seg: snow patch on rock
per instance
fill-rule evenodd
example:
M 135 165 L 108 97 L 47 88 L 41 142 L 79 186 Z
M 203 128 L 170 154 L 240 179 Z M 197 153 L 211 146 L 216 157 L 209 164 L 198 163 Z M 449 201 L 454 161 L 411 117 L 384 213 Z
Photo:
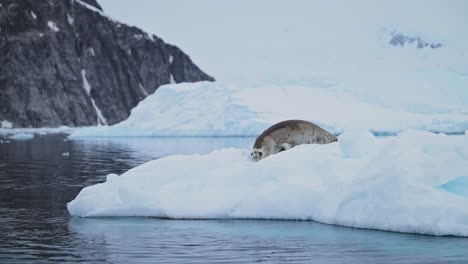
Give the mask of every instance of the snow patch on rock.
M 47 21 L 49 22 L 47 24 L 50 29 L 55 32 L 59 32 L 60 31 L 55 22 L 51 21 Z
M 13 123 L 8 121 L 9 120 L 4 120 L 0 122 L 0 128 L 8 128 L 8 129 L 13 127 Z
M 98 107 L 91 95 L 91 87 L 86 77 L 86 71 L 87 70 L 83 69 L 81 71 L 83 82 L 83 87 L 89 97 L 90 97 L 93 108 L 94 108 L 98 118 L 97 120 L 97 124 L 100 125 L 107 125 L 107 122 L 103 115 L 101 110 Z

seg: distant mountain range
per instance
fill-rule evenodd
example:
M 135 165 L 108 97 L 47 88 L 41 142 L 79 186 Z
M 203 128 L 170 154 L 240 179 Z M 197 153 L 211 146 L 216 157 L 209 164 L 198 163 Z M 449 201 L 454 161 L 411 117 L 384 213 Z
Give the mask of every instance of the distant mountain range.
M 205 73 L 191 61 L 188 55 L 175 46 L 166 43 L 155 35 L 150 35 L 138 28 L 115 21 L 104 14 L 100 5 L 94 0 L 0 0 L 0 121 L 16 127 L 38 127 L 112 125 L 126 119 L 132 109 L 143 99 L 154 92 L 162 85 L 172 83 L 205 81 L 215 81 L 212 77 Z

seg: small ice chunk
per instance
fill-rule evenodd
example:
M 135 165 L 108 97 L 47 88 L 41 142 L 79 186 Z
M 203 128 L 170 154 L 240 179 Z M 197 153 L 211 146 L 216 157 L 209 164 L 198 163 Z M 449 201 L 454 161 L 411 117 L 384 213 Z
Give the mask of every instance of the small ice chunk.
M 29 140 L 35 137 L 33 136 L 35 135 L 28 133 L 20 133 L 9 137 L 10 139 L 19 140 Z
M 69 152 L 65 152 L 61 154 L 62 156 L 66 157 L 70 156 L 70 153 Z
M 55 22 L 51 21 L 48 21 L 48 27 L 55 32 L 59 32 L 60 31 Z
M 89 49 L 89 50 L 92 56 L 95 56 L 96 55 L 94 50 L 91 46 Z
M 30 12 L 33 19 L 36 20 L 37 19 L 37 15 L 32 11 Z
M 173 56 L 171 55 L 169 55 L 169 64 L 172 64 L 173 60 Z
M 347 130 L 342 134 L 340 135 L 338 139 L 340 147 L 343 153 L 344 157 L 351 158 L 360 158 L 370 154 L 374 152 L 376 147 L 376 140 L 375 136 L 366 130 L 352 129 L 354 130 Z

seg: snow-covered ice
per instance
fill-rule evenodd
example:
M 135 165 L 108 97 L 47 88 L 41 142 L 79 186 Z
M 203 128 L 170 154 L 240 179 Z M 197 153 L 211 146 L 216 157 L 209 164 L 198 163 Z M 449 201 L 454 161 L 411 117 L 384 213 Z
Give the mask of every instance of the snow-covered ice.
M 371 135 L 364 131 L 362 135 L 355 131 L 348 137 L 346 130 L 338 142 L 326 145 L 302 145 L 257 162 L 250 161 L 248 149 L 221 149 L 206 155 L 175 155 L 151 161 L 132 169 L 121 175 L 109 174 L 106 182 L 84 188 L 67 206 L 70 215 L 83 217 L 126 216 L 140 216 L 203 219 L 207 218 L 224 219 L 236 218 L 313 220 L 324 223 L 354 227 L 423 234 L 468 236 L 468 197 L 446 186 L 450 182 L 468 176 L 468 156 L 466 136 L 451 136 L 411 130 L 394 137 L 376 140 L 368 140 Z M 363 137 L 373 151 L 355 151 L 361 146 L 352 141 L 363 142 Z M 362 153 L 349 159 L 347 152 Z
M 426 103 L 418 96 L 394 96 L 391 90 L 386 98 L 385 90 L 381 91 L 381 99 L 361 99 L 353 91 L 289 85 L 273 85 L 253 87 L 238 87 L 217 82 L 201 82 L 163 86 L 138 104 L 132 111 L 128 119 L 116 125 L 91 128 L 77 129 L 70 138 L 85 137 L 141 136 L 237 136 L 258 135 L 270 125 L 286 119 L 302 119 L 311 121 L 336 134 L 346 129 L 368 130 L 378 134 L 394 134 L 409 129 L 416 129 L 452 133 L 463 133 L 468 127 L 468 89 L 462 89 L 439 91 L 432 96 L 428 94 L 437 89 L 429 87 L 426 95 Z M 385 99 L 391 96 L 393 103 Z M 365 94 L 373 94 L 373 90 Z
M 343 153 L 343 156 L 349 158 L 360 158 L 372 154 L 376 149 L 376 138 L 369 132 L 365 130 L 350 130 L 345 133 L 339 136 L 338 139 L 340 143 L 340 148 Z
M 203 82 L 192 84 L 188 83 L 161 87 L 156 93 L 151 95 L 141 102 L 131 112 L 130 118 L 114 126 L 94 127 L 79 129 L 70 136 L 73 138 L 91 136 L 199 136 L 214 135 L 218 136 L 225 135 L 253 135 L 262 130 L 267 124 L 257 118 L 255 114 L 245 106 L 237 102 L 229 95 L 234 91 L 217 83 L 216 83 Z

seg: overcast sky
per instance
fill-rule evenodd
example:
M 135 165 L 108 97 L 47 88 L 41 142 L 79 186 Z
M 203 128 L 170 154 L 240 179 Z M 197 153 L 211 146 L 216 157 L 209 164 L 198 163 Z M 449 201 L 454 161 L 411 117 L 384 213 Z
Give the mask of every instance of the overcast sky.
M 301 78 L 320 71 L 325 74 L 329 71 L 351 71 L 359 67 L 349 64 L 358 60 L 369 59 L 373 52 L 380 53 L 378 45 L 387 45 L 389 32 L 398 31 L 413 36 L 420 36 L 429 41 L 449 43 L 458 37 L 467 35 L 468 1 L 461 0 L 451 1 L 441 0 L 435 1 L 416 0 L 410 1 L 403 0 L 381 1 L 368 0 L 352 1 L 331 0 L 327 1 L 299 0 L 292 1 L 252 0 L 220 1 L 216 0 L 140 0 L 136 1 L 122 0 L 98 0 L 105 12 L 110 16 L 122 22 L 139 27 L 162 38 L 166 42 L 177 45 L 193 59 L 196 64 L 219 80 L 230 82 L 249 83 L 263 79 L 271 79 L 278 75 L 283 75 L 289 78 Z

